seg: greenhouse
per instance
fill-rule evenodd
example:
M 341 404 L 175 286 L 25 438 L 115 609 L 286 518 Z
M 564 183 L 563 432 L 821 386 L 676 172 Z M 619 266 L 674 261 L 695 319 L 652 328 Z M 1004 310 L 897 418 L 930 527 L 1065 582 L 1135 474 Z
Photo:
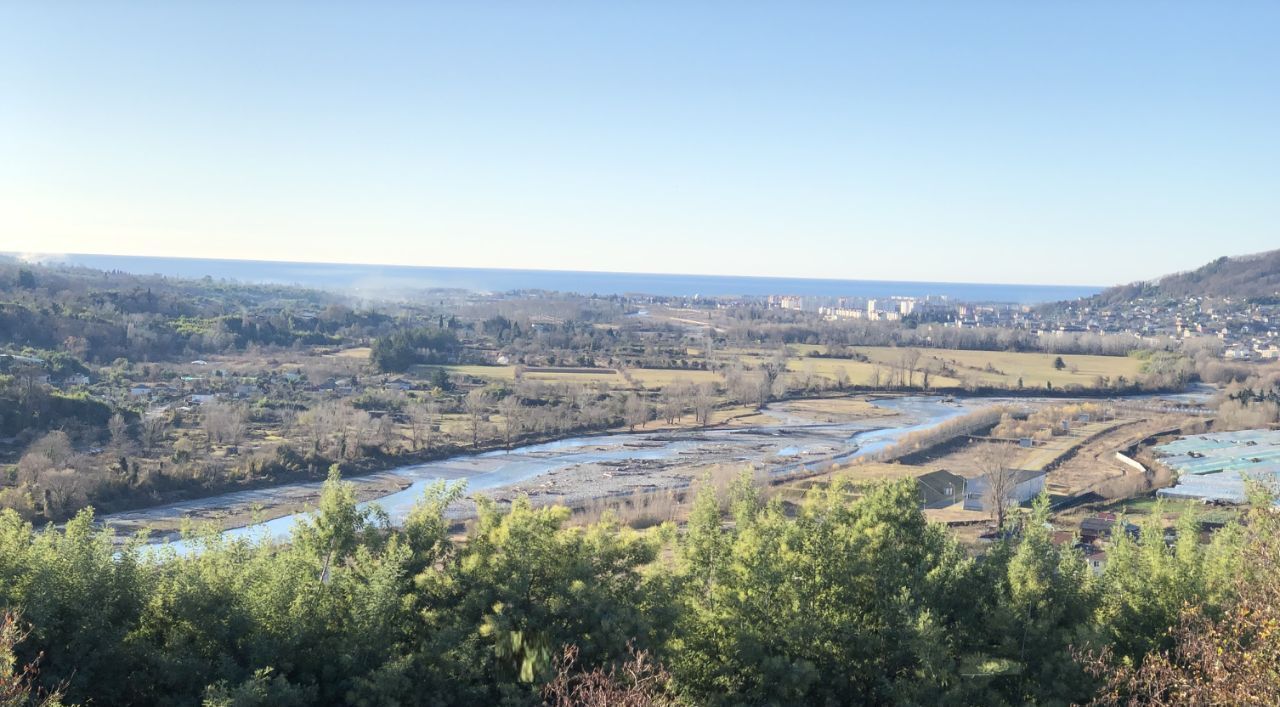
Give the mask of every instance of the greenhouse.
M 1158 491 L 1161 496 L 1210 500 L 1239 503 L 1246 500 L 1246 478 L 1270 485 L 1280 483 L 1280 430 L 1244 430 L 1232 432 L 1217 432 L 1191 436 L 1153 448 L 1161 462 L 1178 473 L 1178 482 L 1176 486 Z

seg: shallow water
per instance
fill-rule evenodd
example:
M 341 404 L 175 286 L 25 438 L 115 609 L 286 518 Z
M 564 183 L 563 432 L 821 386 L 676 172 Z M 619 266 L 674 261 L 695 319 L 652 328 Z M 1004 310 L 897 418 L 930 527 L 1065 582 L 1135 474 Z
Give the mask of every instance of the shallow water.
M 502 450 L 463 455 L 394 469 L 386 472 L 412 481 L 409 487 L 361 505 L 378 504 L 395 523 L 401 523 L 426 488 L 439 481 L 465 481 L 468 491 L 481 491 L 513 485 L 559 469 L 584 464 L 606 462 L 624 463 L 679 458 L 692 464 L 728 457 L 741 463 L 765 465 L 775 475 L 818 469 L 884 449 L 905 434 L 932 426 L 991 401 L 945 402 L 937 397 L 908 397 L 878 400 L 874 404 L 897 416 L 842 423 L 799 423 L 795 417 L 782 411 L 764 411 L 780 420 L 778 424 L 740 428 L 590 435 Z M 318 489 L 318 481 L 227 494 L 103 517 L 104 523 L 177 515 L 271 500 L 287 489 Z M 301 519 L 311 514 L 306 511 L 223 532 L 225 538 L 287 538 Z M 190 549 L 185 540 L 167 543 L 180 553 Z

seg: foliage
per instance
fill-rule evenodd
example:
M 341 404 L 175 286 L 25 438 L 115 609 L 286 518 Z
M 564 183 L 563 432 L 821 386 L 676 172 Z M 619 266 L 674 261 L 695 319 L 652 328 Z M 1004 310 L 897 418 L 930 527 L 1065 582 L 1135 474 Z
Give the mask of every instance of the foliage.
M 699 495 L 683 533 L 668 525 L 638 533 L 607 518 L 589 527 L 569 527 L 566 508 L 478 501 L 477 516 L 459 542 L 448 510 L 462 495 L 461 486 L 434 485 L 396 530 L 375 509 L 357 504 L 352 488 L 332 472 L 317 511 L 283 544 L 192 532 L 182 552 L 130 543 L 117 547 L 85 511 L 61 530 L 36 530 L 11 511 L 0 513 L 0 607 L 19 612 L 32 629 L 26 642 L 10 642 L 11 665 L 40 664 L 37 689 L 64 689 L 68 701 L 101 704 L 677 704 L 1063 704 L 1097 698 L 1099 687 L 1139 694 L 1127 671 L 1146 664 L 1184 673 L 1208 669 L 1185 644 L 1192 626 L 1232 655 L 1218 664 L 1256 688 L 1266 676 L 1247 660 L 1274 659 L 1268 616 L 1274 605 L 1274 556 L 1254 554 L 1264 523 L 1229 528 L 1208 545 L 1196 543 L 1193 516 L 1170 548 L 1153 520 L 1138 538 L 1118 538 L 1112 564 L 1096 578 L 1074 548 L 1053 542 L 1046 499 L 1039 500 L 1013 540 L 993 544 L 980 558 L 971 557 L 943 528 L 925 521 L 911 481 L 874 485 L 858 499 L 839 481 L 794 505 L 764 499 L 747 474 L 717 495 L 711 486 Z M 1072 656 L 1082 651 L 1097 657 L 1091 674 Z
M 1176 626 L 1158 633 L 1159 642 L 1156 649 L 1142 657 L 1129 657 L 1109 648 L 1086 657 L 1091 671 L 1105 681 L 1093 704 L 1100 705 L 1150 704 L 1157 705 L 1193 704 L 1218 705 L 1271 704 L 1280 692 L 1280 575 L 1275 570 L 1280 561 L 1280 522 L 1268 498 L 1251 512 L 1241 553 L 1232 556 L 1238 563 L 1229 570 L 1229 585 L 1236 598 L 1222 611 L 1215 611 L 1215 604 L 1184 597 L 1176 610 Z
M 401 329 L 374 341 L 369 360 L 382 372 L 403 372 L 416 364 L 437 364 L 450 362 L 461 346 L 454 331 L 446 329 L 435 330 L 422 328 L 423 329 Z

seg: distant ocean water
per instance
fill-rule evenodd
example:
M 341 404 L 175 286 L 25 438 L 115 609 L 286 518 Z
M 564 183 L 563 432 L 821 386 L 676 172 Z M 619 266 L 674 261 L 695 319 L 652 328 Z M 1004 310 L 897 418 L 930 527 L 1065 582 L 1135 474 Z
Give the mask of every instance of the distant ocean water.
M 233 279 L 246 282 L 300 285 L 309 287 L 368 291 L 409 288 L 454 288 L 488 292 L 535 289 L 605 295 L 640 294 L 671 296 L 793 295 L 827 297 L 945 296 L 960 302 L 1033 304 L 1074 299 L 1095 294 L 1103 288 L 1083 286 L 1030 285 L 893 281 L 564 271 L 309 263 L 74 254 L 58 257 L 56 262 L 146 275 L 153 274 L 189 278 Z

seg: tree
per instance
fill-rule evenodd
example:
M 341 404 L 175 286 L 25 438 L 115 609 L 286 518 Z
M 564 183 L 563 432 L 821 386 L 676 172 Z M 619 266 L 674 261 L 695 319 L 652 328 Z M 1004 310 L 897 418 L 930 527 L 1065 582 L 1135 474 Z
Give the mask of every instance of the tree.
M 715 406 L 715 393 L 714 388 L 710 383 L 698 385 L 693 395 L 693 404 L 696 423 L 701 426 L 705 427 L 710 424 L 711 415 Z
M 478 446 L 479 434 L 481 426 L 486 419 L 492 404 L 492 396 L 483 388 L 473 388 L 463 400 L 464 409 L 467 415 L 473 439 L 473 447 Z
M 23 625 L 18 614 L 6 609 L 0 615 L 0 707 L 58 707 L 61 703 L 61 688 L 56 688 L 51 692 L 44 691 L 37 685 L 38 664 L 43 655 L 38 655 L 29 663 L 20 663 L 15 652 L 16 647 L 28 638 L 30 630 Z
M 1165 506 L 1159 502 L 1140 523 L 1137 538 L 1124 530 L 1123 523 L 1116 527 L 1107 553 L 1108 561 L 1102 576 L 1103 593 L 1096 612 L 1114 657 L 1127 662 L 1140 661 L 1144 655 L 1173 648 L 1168 629 L 1177 625 L 1187 604 L 1212 608 L 1227 605 L 1245 568 L 1239 565 L 1243 528 L 1232 524 L 1215 533 L 1210 543 L 1201 542 L 1201 514 L 1191 507 L 1180 513 L 1173 527 L 1176 539 L 1171 545 L 1166 539 Z
M 1088 699 L 1090 683 L 1081 665 L 1072 659 L 1071 649 L 1089 637 L 1086 630 L 1096 598 L 1094 577 L 1079 552 L 1068 546 L 1055 546 L 1052 541 L 1048 493 L 1042 493 L 1037 497 L 1022 529 L 1022 537 L 1008 565 L 1006 579 L 1009 593 L 1004 607 L 1012 621 L 1005 637 L 1007 656 L 1013 660 L 1015 692 L 1011 697 L 1018 703 L 1041 704 L 1052 701 L 1067 703 Z
M 692 394 L 689 384 L 682 381 L 665 386 L 662 390 L 660 398 L 660 407 L 662 416 L 668 424 L 676 424 L 684 414 Z
M 1017 454 L 1013 445 L 997 441 L 993 441 L 984 444 L 977 453 L 976 460 L 980 478 L 983 483 L 983 503 L 991 514 L 998 528 L 1003 530 L 1008 507 L 1014 503 L 1013 496 L 1017 481 L 1017 469 L 1012 467 Z
M 416 681 L 427 682 L 440 691 L 433 696 L 444 703 L 495 704 L 499 694 L 522 689 L 525 703 L 535 703 L 539 686 L 554 676 L 556 654 L 566 645 L 576 645 L 582 666 L 588 670 L 627 658 L 629 643 L 640 637 L 639 649 L 644 649 L 665 613 L 660 606 L 649 612 L 641 608 L 662 584 L 643 570 L 658 557 L 658 539 L 619 530 L 616 524 L 606 523 L 583 530 L 564 527 L 570 512 L 564 507 L 533 508 L 526 497 L 517 499 L 506 513 L 485 497 L 477 497 L 477 521 L 465 544 L 458 546 L 456 557 L 441 570 L 430 566 L 414 577 L 414 599 L 421 609 L 421 647 L 418 652 L 424 676 Z
M 675 707 L 679 704 L 673 696 L 667 693 L 671 678 L 670 674 L 653 660 L 648 652 L 629 649 L 630 654 L 619 670 L 613 666 L 607 670 L 602 667 L 587 671 L 578 670 L 576 665 L 579 652 L 575 645 L 565 648 L 556 661 L 556 676 L 543 689 L 542 694 L 546 704 L 555 707 Z
M 218 401 L 211 401 L 204 404 L 201 408 L 203 414 L 202 425 L 211 443 L 234 445 L 241 443 L 247 430 L 247 421 L 248 413 L 244 406 L 233 403 Z
M 637 393 L 632 392 L 627 395 L 625 403 L 624 416 L 630 431 L 634 432 L 636 425 L 643 425 L 651 419 L 651 409 L 647 402 Z
M 33 481 L 43 472 L 64 468 L 70 461 L 74 453 L 68 435 L 59 429 L 45 434 L 30 444 L 18 465 L 19 475 Z
M 460 347 L 457 337 L 451 330 L 419 328 L 397 331 L 387 336 L 376 339 L 371 346 L 370 361 L 381 372 L 404 372 L 414 365 L 422 363 L 433 364 L 446 363 Z
M 505 445 L 509 451 L 513 436 L 518 437 L 522 432 L 525 424 L 524 409 L 518 397 L 510 393 L 499 402 L 498 409 L 501 419 Z
M 339 465 L 334 464 L 330 468 L 322 490 L 318 509 L 314 516 L 302 519 L 294 534 L 294 541 L 314 558 L 323 562 L 322 573 L 327 573 L 331 565 L 356 552 L 357 548 L 365 544 L 377 544 L 387 525 L 386 517 L 374 507 L 359 508 L 354 487 L 350 482 L 342 481 Z
M 788 349 L 782 345 L 772 357 L 761 364 L 760 369 L 763 379 L 759 382 L 758 401 L 758 406 L 762 408 L 772 394 L 785 395 L 786 391 L 785 375 L 788 365 Z
M 691 704 L 917 704 L 993 702 L 961 692 L 968 687 L 954 672 L 958 658 L 948 647 L 966 628 L 960 617 L 973 605 L 954 601 L 954 592 L 978 591 L 973 565 L 942 528 L 928 524 L 918 509 L 917 489 L 909 482 L 873 486 L 861 500 L 850 501 L 848 482 L 836 481 L 828 491 L 811 494 L 796 510 L 784 509 L 780 502 L 765 504 L 746 488 L 737 493 L 732 524 L 723 525 L 713 502 L 700 497 L 694 510 L 679 574 L 687 610 L 681 613 L 676 630 L 681 646 L 666 662 L 685 700 Z
M 131 443 L 128 433 L 128 426 L 123 416 L 117 412 L 108 420 L 108 430 L 110 435 L 112 448 L 118 451 L 123 451 L 127 450 Z
M 423 448 L 430 450 L 434 436 L 435 427 L 438 423 L 439 411 L 439 404 L 435 399 L 430 399 L 425 402 L 410 405 L 407 412 L 410 423 L 412 449 L 416 451 Z
M 917 349 L 911 348 L 902 354 L 902 367 L 908 371 L 908 378 L 907 385 L 909 387 L 914 385 L 914 375 L 921 357 L 921 352 Z
M 1141 704 L 1236 705 L 1274 703 L 1280 687 L 1280 600 L 1280 521 L 1274 511 L 1271 498 L 1256 498 L 1248 518 L 1238 565 L 1229 569 L 1231 593 L 1217 603 L 1213 599 L 1181 602 L 1176 623 L 1170 631 L 1162 631 L 1154 638 L 1167 640 L 1165 645 L 1154 643 L 1147 654 L 1131 660 L 1109 648 L 1083 657 L 1091 672 L 1106 682 L 1092 704 L 1114 706 Z M 1166 582 L 1178 575 L 1163 575 Z M 1196 543 L 1195 534 L 1186 545 Z

